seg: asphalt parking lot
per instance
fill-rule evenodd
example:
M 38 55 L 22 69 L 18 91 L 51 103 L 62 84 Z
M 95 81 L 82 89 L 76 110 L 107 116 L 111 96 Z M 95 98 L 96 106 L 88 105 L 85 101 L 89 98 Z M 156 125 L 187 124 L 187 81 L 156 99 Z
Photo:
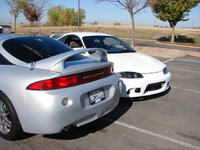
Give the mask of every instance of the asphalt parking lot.
M 167 93 L 160 95 L 143 99 L 130 100 L 126 99 L 121 99 L 117 108 L 106 116 L 96 121 L 84 126 L 77 128 L 73 127 L 66 132 L 64 130 L 62 133 L 54 135 L 31 135 L 22 140 L 11 142 L 4 140 L 0 137 L 0 150 L 77 150 L 152 150 L 194 150 L 192 149 L 200 150 L 200 66 L 200 58 L 178 58 L 169 60 L 163 59 L 159 59 L 166 63 L 172 75 L 171 86 L 171 90 Z

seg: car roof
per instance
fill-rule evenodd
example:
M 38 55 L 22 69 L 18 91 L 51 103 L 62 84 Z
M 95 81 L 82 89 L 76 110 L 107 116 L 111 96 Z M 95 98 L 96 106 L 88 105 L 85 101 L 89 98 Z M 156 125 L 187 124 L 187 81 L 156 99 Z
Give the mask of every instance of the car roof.
M 32 34 L 0 34 L 0 41 L 4 41 L 8 39 L 22 37 L 33 37 L 34 35 Z M 48 36 L 39 35 L 35 35 L 36 37 L 46 37 Z
M 14 38 L 21 37 L 26 37 L 31 35 L 16 34 L 1 34 L 0 37 L 0 42 L 2 40 Z
M 15 35 L 13 34 L 0 34 L 0 40 L 11 38 L 15 37 Z
M 6 25 L 0 25 L 2 27 L 10 27 L 12 26 Z
M 73 32 L 65 34 L 66 35 L 72 34 L 76 35 L 80 37 L 91 36 L 111 36 L 113 35 L 103 33 L 93 32 Z

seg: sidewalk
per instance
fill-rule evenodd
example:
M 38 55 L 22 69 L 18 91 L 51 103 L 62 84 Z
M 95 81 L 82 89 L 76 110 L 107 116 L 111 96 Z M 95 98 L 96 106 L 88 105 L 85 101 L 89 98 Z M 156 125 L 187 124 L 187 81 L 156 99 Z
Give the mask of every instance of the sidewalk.
M 134 48 L 135 50 L 144 54 L 145 54 L 156 57 L 172 58 L 187 57 L 195 57 L 200 58 L 200 51 L 194 51 L 188 50 L 176 49 L 166 48 L 156 47 L 140 46 L 135 46 Z
M 138 45 L 133 48 L 139 52 L 152 56 L 157 57 L 170 58 L 187 57 L 195 57 L 200 58 L 200 47 L 189 46 L 181 45 L 173 45 L 169 44 L 161 43 L 157 41 L 145 40 L 136 40 L 136 45 Z
M 136 44 L 137 46 L 152 47 L 156 47 L 170 49 L 176 49 L 183 50 L 187 51 L 200 52 L 200 47 L 190 46 L 184 45 L 182 44 L 181 46 L 181 43 L 177 43 L 173 44 L 160 42 L 159 41 L 147 40 L 136 40 Z

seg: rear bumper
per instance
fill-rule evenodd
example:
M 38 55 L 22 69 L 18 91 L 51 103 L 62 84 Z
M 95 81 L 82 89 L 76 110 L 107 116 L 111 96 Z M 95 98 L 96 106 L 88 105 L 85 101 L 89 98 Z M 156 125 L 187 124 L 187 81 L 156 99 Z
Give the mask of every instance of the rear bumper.
M 138 97 L 148 96 L 161 93 L 169 89 L 170 85 L 171 74 L 169 73 L 164 75 L 162 72 L 158 72 L 158 73 L 147 74 L 143 74 L 144 78 L 136 79 L 122 79 L 122 88 L 121 97 L 129 98 Z
M 24 100 L 20 102 L 23 107 L 19 108 L 21 109 L 16 110 L 22 127 L 24 131 L 28 133 L 45 134 L 51 134 L 60 132 L 64 127 L 71 126 L 80 126 L 95 120 L 103 116 L 113 110 L 117 105 L 119 101 L 120 91 L 119 86 L 118 79 L 116 75 L 112 75 L 112 76 L 89 83 L 78 86 L 56 90 L 46 91 L 31 91 L 27 90 L 26 95 L 25 93 Z M 99 88 L 103 88 L 105 95 L 105 99 L 95 104 L 91 105 L 89 101 L 88 91 L 89 92 Z M 68 103 L 65 105 L 61 104 L 64 98 L 68 98 Z

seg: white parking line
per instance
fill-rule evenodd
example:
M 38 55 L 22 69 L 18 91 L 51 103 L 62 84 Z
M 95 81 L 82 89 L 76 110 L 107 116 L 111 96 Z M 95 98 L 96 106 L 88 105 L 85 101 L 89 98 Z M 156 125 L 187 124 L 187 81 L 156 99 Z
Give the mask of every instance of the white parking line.
M 186 72 L 195 72 L 195 73 L 200 73 L 199 71 L 187 70 L 187 69 L 176 68 L 176 67 L 167 67 L 171 69 L 175 69 L 176 70 L 186 71 Z M 185 62 L 196 62 L 196 63 L 200 63 L 200 61 L 191 61 L 192 60 L 178 59 L 179 61 L 185 61 Z M 171 62 L 171 61 L 175 60 L 174 58 L 171 58 L 172 59 L 166 60 L 166 61 L 163 61 L 164 64 L 168 63 L 168 62 Z M 177 60 L 177 59 L 176 59 Z
M 200 91 L 190 89 L 180 88 L 182 87 L 170 86 L 173 88 L 182 90 L 191 92 L 200 94 Z
M 114 123 L 113 122 L 116 124 L 127 128 L 133 130 L 146 134 L 152 136 L 168 141 L 182 146 L 193 149 L 198 150 L 200 150 L 200 147 L 198 146 L 193 145 L 182 141 L 178 140 L 165 136 L 161 135 L 157 133 L 152 132 L 144 129 L 133 126 L 122 122 L 116 121 L 113 120 L 109 118 L 105 118 L 106 121 Z
M 164 61 L 163 62 L 164 64 L 170 62 L 174 60 L 174 58 Z
M 199 71 L 195 71 L 191 70 L 183 69 L 172 67 L 167 67 L 170 69 L 181 70 L 182 71 L 189 72 L 200 73 Z

